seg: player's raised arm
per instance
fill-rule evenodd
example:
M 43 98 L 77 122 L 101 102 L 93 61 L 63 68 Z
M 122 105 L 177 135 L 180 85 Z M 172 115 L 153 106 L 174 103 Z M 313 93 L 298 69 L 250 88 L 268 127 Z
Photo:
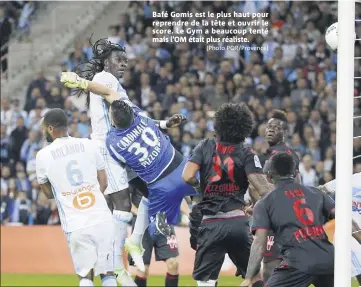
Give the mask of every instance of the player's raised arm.
M 95 82 L 93 81 L 89 81 L 83 78 L 79 77 L 76 73 L 72 72 L 63 72 L 60 81 L 67 87 L 72 88 L 76 88 L 84 90 L 87 90 L 95 94 L 102 96 L 107 102 L 111 104 L 114 100 L 119 100 L 119 94 L 106 86 Z

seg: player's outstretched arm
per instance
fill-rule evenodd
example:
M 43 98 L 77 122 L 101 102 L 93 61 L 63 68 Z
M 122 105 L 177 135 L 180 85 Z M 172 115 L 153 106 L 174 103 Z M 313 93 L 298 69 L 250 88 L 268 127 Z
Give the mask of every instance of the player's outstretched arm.
M 62 72 L 61 78 L 60 81 L 67 87 L 72 88 L 76 88 L 84 90 L 87 90 L 95 94 L 102 96 L 107 102 L 111 104 L 114 100 L 119 100 L 119 96 L 118 93 L 107 87 L 106 86 L 96 82 L 86 80 L 86 79 L 79 77 L 76 73 L 72 72 Z
M 167 120 L 155 120 L 155 121 L 160 128 L 163 129 L 174 128 L 179 126 L 187 120 L 185 116 L 180 114 L 173 114 L 172 117 Z

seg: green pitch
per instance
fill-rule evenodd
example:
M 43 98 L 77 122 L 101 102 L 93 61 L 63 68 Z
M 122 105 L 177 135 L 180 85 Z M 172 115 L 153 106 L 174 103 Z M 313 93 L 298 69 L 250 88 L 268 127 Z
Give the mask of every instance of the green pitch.
M 78 286 L 78 281 L 77 276 L 73 275 L 32 275 L 18 274 L 1 274 L 1 286 L 67 286 Z M 239 286 L 241 281 L 239 278 L 231 277 L 226 277 L 224 276 L 220 278 L 218 286 Z M 148 281 L 148 286 L 164 286 L 164 276 L 151 276 Z M 192 278 L 191 276 L 181 276 L 180 279 L 179 286 L 196 286 L 196 282 Z M 100 287 L 101 285 L 99 278 L 96 278 L 95 285 Z M 358 287 L 357 281 L 353 281 L 352 287 Z

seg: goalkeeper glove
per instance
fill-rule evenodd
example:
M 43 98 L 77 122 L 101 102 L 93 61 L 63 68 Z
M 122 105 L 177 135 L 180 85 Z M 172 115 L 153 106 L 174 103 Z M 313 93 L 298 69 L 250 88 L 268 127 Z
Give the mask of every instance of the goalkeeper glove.
M 89 82 L 89 81 L 78 76 L 76 73 L 72 72 L 62 72 L 60 80 L 66 87 L 71 88 L 79 88 L 83 90 L 86 90 L 88 86 Z

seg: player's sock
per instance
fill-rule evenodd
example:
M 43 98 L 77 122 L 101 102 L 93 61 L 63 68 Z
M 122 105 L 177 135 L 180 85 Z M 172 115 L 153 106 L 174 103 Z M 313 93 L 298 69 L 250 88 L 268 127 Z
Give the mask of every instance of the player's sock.
M 138 209 L 137 218 L 135 224 L 134 229 L 130 237 L 131 241 L 136 244 L 140 245 L 141 244 L 144 233 L 148 225 L 148 201 L 149 200 L 144 197 L 142 197 Z
M 93 281 L 89 279 L 85 278 L 82 278 L 79 283 L 79 286 L 94 286 Z
M 166 274 L 165 283 L 165 287 L 169 287 L 178 286 L 179 276 L 180 275 L 172 275 L 168 273 Z
M 264 282 L 262 281 L 258 281 L 254 283 L 253 283 L 252 287 L 264 287 Z
M 113 211 L 113 216 L 115 228 L 114 234 L 115 236 L 114 242 L 115 240 L 114 249 L 115 247 L 114 254 L 115 266 L 115 270 L 119 270 L 124 268 L 123 263 L 123 255 L 122 257 L 124 243 L 127 236 L 127 228 L 128 224 L 132 219 L 133 215 L 131 214 L 133 213 L 116 210 Z
M 113 286 L 113 287 L 117 286 L 117 282 L 116 281 L 115 276 L 106 276 L 102 278 L 101 282 L 102 286 Z
M 143 277 L 141 277 L 137 275 L 135 278 L 135 280 L 134 280 L 138 287 L 146 287 L 147 285 L 147 278 Z

